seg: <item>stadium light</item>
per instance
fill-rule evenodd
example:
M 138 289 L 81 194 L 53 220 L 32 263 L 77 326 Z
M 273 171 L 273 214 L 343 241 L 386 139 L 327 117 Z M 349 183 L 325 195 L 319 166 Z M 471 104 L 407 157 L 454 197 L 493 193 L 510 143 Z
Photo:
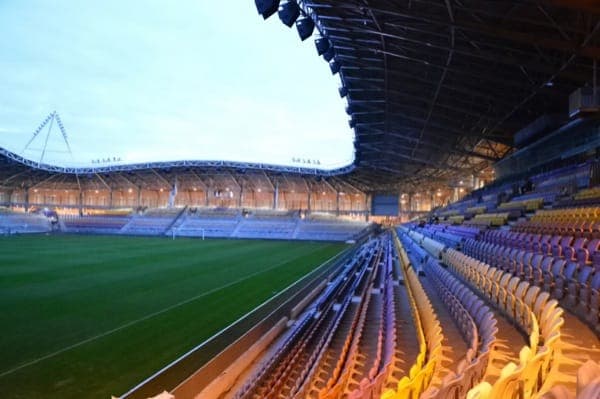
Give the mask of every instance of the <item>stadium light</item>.
M 323 58 L 328 62 L 332 60 L 334 58 L 335 54 L 333 47 L 330 47 L 328 50 L 323 53 Z
M 306 16 L 296 20 L 296 27 L 301 40 L 303 41 L 310 37 L 314 30 L 315 25 L 311 18 Z
M 268 18 L 276 12 L 277 12 L 279 4 L 279 0 L 255 0 L 255 3 L 258 13 L 262 15 L 264 19 Z
M 330 46 L 330 42 L 327 38 L 321 37 L 319 37 L 315 39 L 315 44 L 317 51 L 318 55 L 320 56 L 322 55 L 330 49 L 331 45 Z
M 334 59 L 330 63 L 329 61 L 329 66 L 331 71 L 334 75 L 340 71 L 341 65 L 341 64 Z
M 278 13 L 279 17 L 283 24 L 291 28 L 294 24 L 297 19 L 300 15 L 300 9 L 297 3 L 293 0 L 283 1 L 279 6 Z

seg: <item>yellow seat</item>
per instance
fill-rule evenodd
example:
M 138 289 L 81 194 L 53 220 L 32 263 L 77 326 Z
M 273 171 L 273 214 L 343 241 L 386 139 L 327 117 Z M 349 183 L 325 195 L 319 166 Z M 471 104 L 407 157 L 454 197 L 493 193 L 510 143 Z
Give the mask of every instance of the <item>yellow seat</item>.
M 533 304 L 538 295 L 541 290 L 541 288 L 537 286 L 530 286 L 526 292 L 522 300 L 518 298 L 517 303 L 516 314 L 518 322 L 527 332 L 531 332 L 527 329 L 529 329 L 531 322 L 530 318 L 533 314 L 532 310 L 533 308 Z
M 508 292 L 506 307 L 505 309 L 506 313 L 512 320 L 517 321 L 516 313 L 516 309 L 519 304 L 522 300 L 525 293 L 529 287 L 529 283 L 526 281 L 521 281 L 518 285 L 514 292 Z
M 550 297 L 550 294 L 546 292 L 541 292 L 538 296 L 535 302 L 533 309 L 532 309 L 535 316 L 539 319 L 540 319 L 541 313 L 543 308 Z
M 517 277 L 512 277 L 509 281 L 506 287 L 502 290 L 501 291 L 501 300 L 499 304 L 498 305 L 500 309 L 505 310 L 506 310 L 507 303 L 509 294 L 515 291 L 516 287 L 520 281 L 521 280 Z
M 470 390 L 467 394 L 467 399 L 492 399 L 491 395 L 492 387 L 488 382 L 482 382 L 477 385 Z
M 523 383 L 523 397 L 528 398 L 537 393 L 544 383 L 543 373 L 542 371 L 543 367 L 551 353 L 548 347 L 542 346 L 535 355 L 528 360 L 523 371 L 522 379 Z
M 520 356 L 520 364 L 518 365 L 510 361 L 502 370 L 499 378 L 494 384 L 490 393 L 490 398 L 503 398 L 501 399 L 519 398 L 519 391 L 522 390 L 521 383 L 522 372 L 523 372 L 525 363 L 531 356 L 530 349 L 526 346 L 521 349 Z

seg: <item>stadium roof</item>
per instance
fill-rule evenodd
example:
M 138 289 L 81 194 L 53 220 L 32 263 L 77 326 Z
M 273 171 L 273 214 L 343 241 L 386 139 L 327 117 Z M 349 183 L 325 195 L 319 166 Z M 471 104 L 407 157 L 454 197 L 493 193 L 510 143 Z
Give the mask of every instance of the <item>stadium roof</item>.
M 354 165 L 328 172 L 311 169 L 277 167 L 273 165 L 184 161 L 179 165 L 168 163 L 126 165 L 116 169 L 62 170 L 73 175 L 87 176 L 97 184 L 123 184 L 126 174 L 153 176 L 160 182 L 171 173 L 198 168 L 204 171 L 224 170 L 235 178 L 250 172 L 262 176 L 308 176 L 311 181 L 350 187 L 364 191 L 411 191 L 435 187 L 478 172 L 511 152 L 514 133 L 544 113 L 566 113 L 568 95 L 576 89 L 592 82 L 594 59 L 600 57 L 600 7 L 593 1 L 549 0 L 541 1 L 481 1 L 467 0 L 421 1 L 359 0 L 350 1 L 317 0 L 299 2 L 302 10 L 299 20 L 304 29 L 315 23 L 319 44 L 333 71 L 339 73 L 342 84 L 340 94 L 348 100 L 347 112 L 356 134 L 356 160 Z M 0 162 L 2 185 L 28 175 L 34 185 L 62 172 L 14 158 L 5 151 Z
M 554 0 L 542 1 L 411 0 L 401 1 L 379 0 L 312 0 L 299 2 L 303 11 L 299 21 L 301 28 L 312 25 L 303 18 L 310 18 L 325 41 L 321 49 L 332 48 L 324 56 L 329 59 L 332 72 L 338 72 L 343 86 L 339 94 L 347 97 L 350 122 L 356 133 L 357 168 L 347 179 L 376 188 L 395 186 L 416 187 L 425 182 L 444 180 L 456 175 L 468 175 L 503 157 L 510 150 L 514 133 L 542 114 L 558 112 L 566 114 L 568 94 L 592 81 L 593 59 L 600 57 L 600 5 L 593 1 Z

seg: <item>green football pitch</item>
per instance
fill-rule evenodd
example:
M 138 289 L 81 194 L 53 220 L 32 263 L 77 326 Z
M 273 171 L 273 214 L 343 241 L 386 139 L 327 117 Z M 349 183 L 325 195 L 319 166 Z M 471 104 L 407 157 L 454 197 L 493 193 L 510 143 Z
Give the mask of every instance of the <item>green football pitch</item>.
M 344 249 L 344 244 L 299 242 L 210 240 L 91 236 L 16 236 L 0 238 L 0 398 L 105 398 L 121 394 L 255 307 Z

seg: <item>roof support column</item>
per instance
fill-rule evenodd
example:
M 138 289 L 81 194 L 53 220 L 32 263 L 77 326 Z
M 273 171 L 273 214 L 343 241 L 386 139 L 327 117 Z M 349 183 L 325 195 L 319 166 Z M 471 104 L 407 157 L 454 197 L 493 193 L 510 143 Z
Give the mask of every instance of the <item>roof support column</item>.
M 311 202 L 312 196 L 311 191 L 312 190 L 308 189 L 307 194 L 307 210 L 309 214 L 311 210 Z
M 340 192 L 338 191 L 336 191 L 336 215 L 339 216 L 340 214 Z
M 279 186 L 278 181 L 276 181 L 274 186 L 273 199 L 273 209 L 277 209 L 278 208 L 279 194 Z
M 24 209 L 26 213 L 28 212 L 29 208 L 29 189 L 30 188 L 26 187 L 24 189 Z
M 79 190 L 78 197 L 78 208 L 79 216 L 83 216 L 83 204 L 84 198 L 83 191 L 81 190 Z
M 138 186 L 137 195 L 137 206 L 140 207 L 142 206 L 142 187 L 140 186 Z
M 243 204 L 244 186 L 244 182 L 242 181 L 239 186 L 240 190 L 239 193 L 238 204 L 238 208 L 242 208 Z

